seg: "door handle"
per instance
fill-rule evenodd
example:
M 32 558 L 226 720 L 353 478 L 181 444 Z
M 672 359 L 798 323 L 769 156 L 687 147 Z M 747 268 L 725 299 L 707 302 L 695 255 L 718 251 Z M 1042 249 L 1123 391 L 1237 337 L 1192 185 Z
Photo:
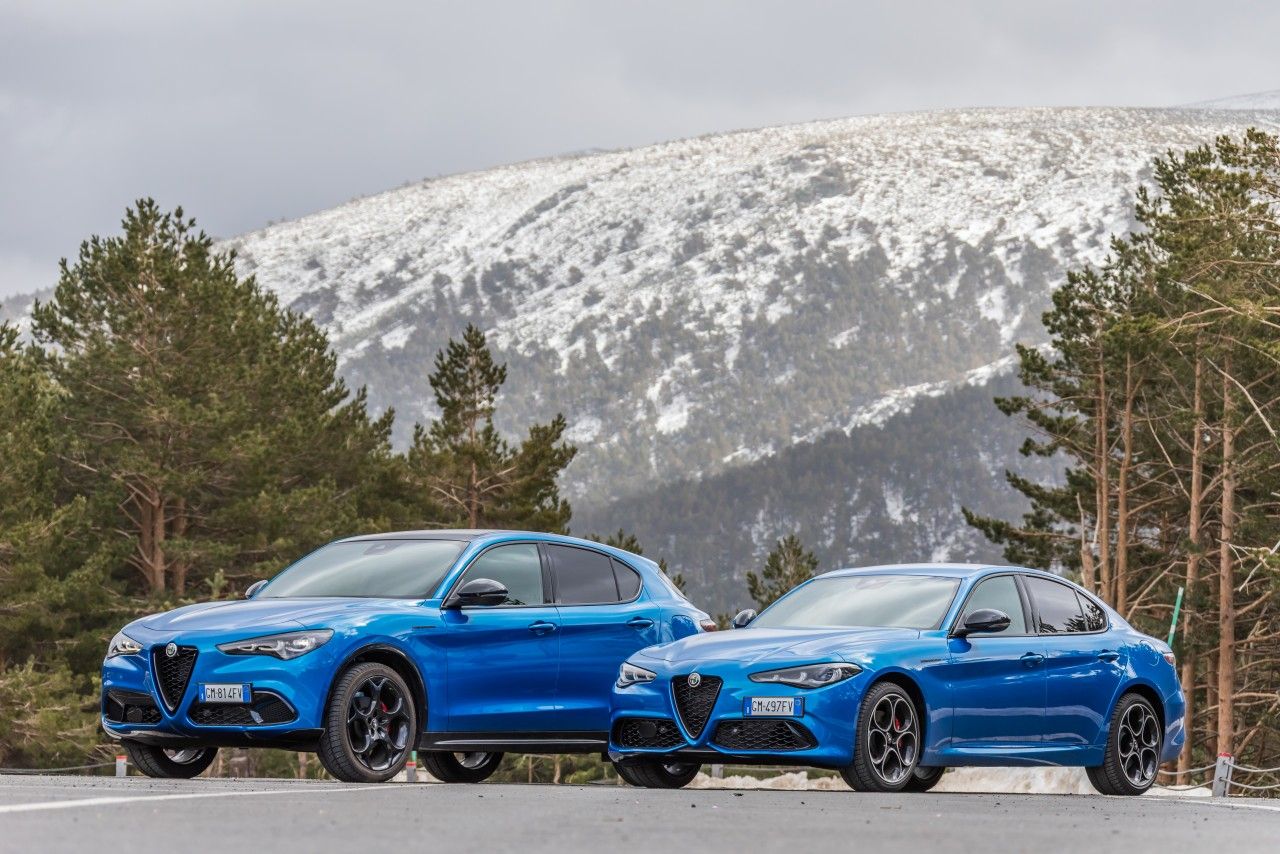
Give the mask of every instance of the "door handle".
M 557 630 L 557 625 L 550 622 L 539 620 L 530 624 L 528 627 L 530 631 L 537 635 L 543 635 L 551 633 Z
M 1106 662 L 1114 662 L 1118 660 L 1119 656 L 1118 652 L 1109 650 L 1105 650 L 1098 653 L 1097 658 Z
M 1034 667 L 1040 664 L 1044 659 L 1044 655 L 1032 652 L 1028 652 L 1022 656 L 1020 660 L 1028 667 Z
M 652 627 L 654 624 L 654 620 L 644 617 L 637 616 L 631 619 L 627 623 L 627 625 L 637 629 L 646 629 Z

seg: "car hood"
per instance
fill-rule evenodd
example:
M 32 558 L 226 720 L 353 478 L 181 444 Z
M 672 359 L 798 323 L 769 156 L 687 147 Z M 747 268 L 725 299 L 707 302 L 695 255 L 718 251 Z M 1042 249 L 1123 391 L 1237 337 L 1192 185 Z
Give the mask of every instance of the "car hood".
M 138 621 L 143 626 L 154 631 L 181 632 L 204 632 L 245 630 L 262 633 L 332 625 L 336 623 L 357 624 L 376 614 L 406 607 L 417 607 L 416 601 L 357 598 L 266 598 L 262 599 L 200 603 L 145 617 Z
M 748 663 L 779 656 L 791 659 L 840 655 L 874 647 L 889 641 L 917 638 L 920 633 L 916 630 L 891 628 L 755 629 L 749 628 L 698 634 L 667 644 L 643 649 L 643 655 L 662 661 L 673 662 L 731 659 Z

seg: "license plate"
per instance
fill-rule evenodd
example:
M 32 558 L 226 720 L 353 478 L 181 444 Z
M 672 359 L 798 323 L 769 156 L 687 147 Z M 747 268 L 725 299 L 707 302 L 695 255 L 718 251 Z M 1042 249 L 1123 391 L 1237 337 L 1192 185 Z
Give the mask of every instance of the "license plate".
M 251 701 L 251 688 L 250 684 L 236 683 L 230 684 L 200 683 L 199 688 L 199 700 L 203 703 L 216 703 L 245 704 Z
M 744 700 L 743 716 L 768 717 L 798 717 L 803 716 L 803 698 L 793 697 L 751 697 Z

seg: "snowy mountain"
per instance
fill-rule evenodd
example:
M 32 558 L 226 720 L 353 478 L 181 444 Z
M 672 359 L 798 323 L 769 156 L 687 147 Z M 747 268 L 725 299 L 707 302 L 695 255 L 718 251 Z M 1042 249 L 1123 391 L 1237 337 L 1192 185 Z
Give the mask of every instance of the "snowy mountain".
M 1186 105 L 1185 109 L 1214 109 L 1260 111 L 1269 111 L 1280 110 L 1280 90 L 1267 91 L 1207 101 Z M 1263 124 L 1273 126 L 1275 122 L 1275 116 Z
M 564 411 L 581 452 L 567 473 L 577 533 L 629 528 L 715 597 L 712 606 L 737 604 L 715 579 L 741 571 L 789 527 L 801 526 L 827 566 L 882 557 L 993 558 L 995 553 L 963 526 L 958 506 L 1015 513 L 1000 480 L 1017 444 L 1015 428 L 986 404 L 993 382 L 1007 384 L 1013 342 L 1043 343 L 1039 316 L 1067 267 L 1102 259 L 1110 233 L 1127 229 L 1133 190 L 1155 155 L 1280 120 L 1274 93 L 1178 109 L 982 109 L 873 116 L 700 137 L 625 151 L 595 152 L 425 181 L 233 239 L 241 269 L 326 326 L 350 380 L 368 384 L 375 404 L 396 406 L 402 440 L 414 421 L 433 416 L 427 378 L 434 353 L 470 321 L 485 329 L 510 366 L 504 404 L 507 429 Z M 821 488 L 824 458 L 833 482 Z

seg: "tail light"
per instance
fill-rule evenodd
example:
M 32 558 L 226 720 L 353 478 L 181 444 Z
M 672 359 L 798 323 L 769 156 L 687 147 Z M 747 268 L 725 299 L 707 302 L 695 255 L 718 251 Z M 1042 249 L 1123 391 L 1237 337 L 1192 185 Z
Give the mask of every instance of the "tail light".
M 1176 666 L 1176 655 L 1171 651 L 1169 652 L 1163 652 L 1163 658 L 1172 666 Z
M 719 627 L 713 619 L 709 618 L 703 618 L 699 621 L 699 625 L 702 631 L 707 632 L 717 631 Z

